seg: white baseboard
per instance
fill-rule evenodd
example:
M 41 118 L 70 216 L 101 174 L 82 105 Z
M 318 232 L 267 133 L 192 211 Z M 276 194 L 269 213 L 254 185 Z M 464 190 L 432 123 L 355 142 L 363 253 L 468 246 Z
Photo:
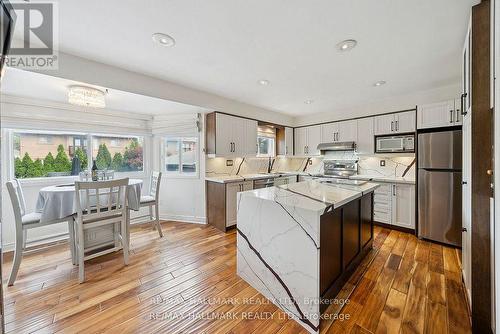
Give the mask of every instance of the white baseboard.
M 28 240 L 26 245 L 28 249 L 31 247 L 40 246 L 44 245 L 58 242 L 68 240 L 68 233 L 66 232 L 62 232 L 64 233 L 60 233 L 49 235 L 39 238 L 32 240 Z M 2 243 L 2 253 L 14 251 L 15 247 L 15 242 L 10 242 L 12 243 Z
M 165 215 L 160 214 L 161 221 L 162 220 L 166 220 L 183 222 L 190 223 L 202 224 L 206 224 L 206 218 L 204 217 L 187 216 L 181 215 L 175 215 L 163 214 Z

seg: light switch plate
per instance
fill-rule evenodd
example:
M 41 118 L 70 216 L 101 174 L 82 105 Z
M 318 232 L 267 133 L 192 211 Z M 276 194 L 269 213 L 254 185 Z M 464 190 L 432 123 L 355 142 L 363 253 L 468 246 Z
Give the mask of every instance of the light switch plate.
M 226 160 L 226 166 L 233 166 L 233 160 Z

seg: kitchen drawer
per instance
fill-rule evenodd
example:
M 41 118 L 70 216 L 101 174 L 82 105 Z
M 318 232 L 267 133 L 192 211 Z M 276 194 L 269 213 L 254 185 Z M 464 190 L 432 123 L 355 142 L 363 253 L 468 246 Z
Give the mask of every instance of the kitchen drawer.
M 391 213 L 389 212 L 385 212 L 375 211 L 374 209 L 374 221 L 383 223 L 388 224 L 392 223 L 391 222 Z
M 391 212 L 391 208 L 389 204 L 374 203 L 374 211 L 382 212 L 385 213 L 389 213 Z
M 391 186 L 390 184 L 382 184 L 376 189 L 375 189 L 374 193 L 376 194 L 385 195 L 383 194 L 390 196 L 392 191 Z

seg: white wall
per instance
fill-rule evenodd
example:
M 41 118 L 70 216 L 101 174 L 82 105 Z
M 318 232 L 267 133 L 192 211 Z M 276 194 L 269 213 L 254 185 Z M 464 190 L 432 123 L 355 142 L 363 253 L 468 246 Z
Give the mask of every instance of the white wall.
M 144 162 L 145 170 L 150 170 L 152 163 L 152 142 L 150 126 L 152 117 L 104 109 L 97 113 L 97 112 L 65 104 L 7 96 L 2 96 L 0 105 L 2 130 L 1 150 L 2 154 L 2 182 L 1 188 L 2 194 L 2 245 L 6 251 L 13 250 L 15 235 L 15 226 L 12 208 L 5 182 L 13 178 L 11 160 L 9 156 L 11 143 L 7 135 L 7 129 L 37 129 L 57 131 L 64 130 L 82 132 L 90 132 L 108 134 L 145 135 L 144 152 Z M 65 177 L 22 181 L 28 211 L 34 211 L 38 194 L 41 188 L 50 185 L 66 183 L 75 178 Z M 28 232 L 28 243 L 35 244 L 67 238 L 67 224 L 57 224 L 55 225 L 32 230 Z M 146 189 L 148 177 L 145 173 L 131 173 L 130 177 L 144 179 Z
M 446 100 L 459 98 L 461 93 L 461 85 L 458 81 L 457 84 L 434 89 L 421 91 L 406 95 L 396 96 L 386 99 L 375 101 L 367 105 L 362 105 L 347 109 L 339 110 L 333 110 L 330 112 L 313 114 L 301 116 L 295 118 L 295 126 L 306 125 L 340 120 L 379 114 L 388 112 L 411 109 L 414 109 L 416 105 L 442 101 Z M 383 89 L 383 86 L 373 89 Z

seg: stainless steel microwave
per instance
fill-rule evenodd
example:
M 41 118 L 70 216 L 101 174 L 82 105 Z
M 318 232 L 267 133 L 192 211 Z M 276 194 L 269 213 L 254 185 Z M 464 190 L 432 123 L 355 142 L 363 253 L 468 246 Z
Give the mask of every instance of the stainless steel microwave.
M 375 136 L 375 153 L 411 153 L 415 152 L 415 134 L 405 134 L 407 135 L 391 136 Z

